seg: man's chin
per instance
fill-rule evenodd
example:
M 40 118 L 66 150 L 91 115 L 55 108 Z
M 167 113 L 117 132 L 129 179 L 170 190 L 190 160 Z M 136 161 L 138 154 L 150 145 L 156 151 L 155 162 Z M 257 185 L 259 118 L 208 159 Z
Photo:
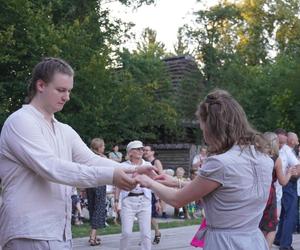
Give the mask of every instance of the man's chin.
M 62 106 L 58 106 L 56 110 L 56 112 L 58 112 L 62 110 L 64 106 L 65 105 L 60 105 Z

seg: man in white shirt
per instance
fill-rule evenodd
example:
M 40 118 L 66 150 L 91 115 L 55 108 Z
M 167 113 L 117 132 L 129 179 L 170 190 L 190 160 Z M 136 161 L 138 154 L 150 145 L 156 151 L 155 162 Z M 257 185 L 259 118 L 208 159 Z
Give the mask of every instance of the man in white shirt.
M 296 224 L 297 206 L 298 197 L 297 196 L 297 177 L 292 177 L 288 184 L 282 188 L 281 209 L 280 218 L 278 228 L 274 242 L 275 245 L 278 245 L 280 250 L 293 250 L 292 243 L 292 234 Z M 289 132 L 287 135 L 287 144 L 283 144 L 280 149 L 280 157 L 282 161 L 282 168 L 285 173 L 286 169 L 290 167 L 296 166 L 298 171 L 300 166 L 298 160 L 296 156 L 293 152 L 293 148 L 299 143 L 297 135 L 295 133 Z M 277 131 L 277 133 L 279 136 L 284 132 Z
M 129 192 L 122 190 L 117 190 L 115 202 L 121 202 L 121 211 L 122 233 L 120 243 L 120 250 L 125 250 L 129 249 L 129 238 L 132 233 L 133 225 L 135 217 L 139 218 L 138 219 L 139 225 L 141 238 L 140 240 L 141 250 L 151 250 L 151 190 L 147 188 L 143 188 L 138 185 L 133 189 Z M 152 167 L 151 163 L 147 162 L 142 159 L 143 155 L 143 143 L 140 141 L 134 140 L 136 141 L 132 141 L 128 144 L 126 149 L 129 160 L 121 164 L 126 168 L 132 168 L 132 166 L 148 165 Z
M 62 110 L 64 105 L 70 98 L 70 93 L 73 87 L 73 71 L 69 64 L 59 58 L 46 58 L 35 66 L 32 75 L 32 80 L 29 87 L 28 104 L 10 115 L 5 122 L 1 132 L 0 145 L 0 178 L 3 186 L 2 193 L 3 199 L 0 209 L 0 244 L 4 250 L 9 249 L 17 250 L 38 249 L 72 249 L 71 238 L 71 198 L 72 186 L 83 188 L 109 184 L 113 184 L 125 190 L 130 190 L 136 186 L 136 181 L 129 177 L 121 168 L 120 164 L 98 156 L 91 151 L 71 127 L 58 121 L 54 117 L 54 113 Z

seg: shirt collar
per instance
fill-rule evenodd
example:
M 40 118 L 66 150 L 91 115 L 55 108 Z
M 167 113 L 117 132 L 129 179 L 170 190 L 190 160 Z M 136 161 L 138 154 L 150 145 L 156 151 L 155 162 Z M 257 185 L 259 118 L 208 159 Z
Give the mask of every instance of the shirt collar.
M 46 119 L 45 118 L 44 114 L 34 107 L 33 105 L 29 104 L 24 104 L 22 107 L 27 110 L 31 111 L 32 112 L 38 117 L 42 119 Z M 51 122 L 56 123 L 58 122 L 56 118 L 55 119 L 54 115 L 52 115 L 51 120 Z

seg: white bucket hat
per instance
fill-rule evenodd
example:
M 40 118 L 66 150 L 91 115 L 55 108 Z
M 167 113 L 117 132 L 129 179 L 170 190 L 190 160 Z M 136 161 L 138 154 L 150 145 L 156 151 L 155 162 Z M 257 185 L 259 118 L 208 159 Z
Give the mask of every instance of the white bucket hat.
M 126 148 L 127 152 L 128 152 L 132 149 L 139 148 L 143 148 L 144 146 L 142 142 L 138 140 L 134 140 L 134 141 L 129 142 Z

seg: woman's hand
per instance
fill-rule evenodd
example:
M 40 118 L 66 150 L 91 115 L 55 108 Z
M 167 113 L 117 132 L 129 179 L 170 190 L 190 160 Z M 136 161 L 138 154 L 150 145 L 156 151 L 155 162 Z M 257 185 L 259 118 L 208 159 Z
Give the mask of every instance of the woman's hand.
M 153 178 L 153 179 L 162 184 L 166 186 L 173 187 L 178 187 L 178 180 L 175 178 L 167 174 L 160 174 L 162 175 L 158 175 Z
M 151 188 L 151 184 L 155 181 L 153 180 L 148 176 L 146 175 L 137 175 L 136 177 L 135 175 L 135 180 L 142 186 L 147 188 Z
M 295 177 L 299 177 L 298 176 L 297 168 L 295 167 L 289 167 L 291 168 L 287 168 L 289 169 L 287 170 L 290 175 Z
M 153 179 L 156 175 L 157 177 L 156 171 L 158 171 L 158 170 L 155 166 L 149 165 L 142 165 L 144 166 L 140 166 L 136 167 L 136 170 L 135 170 L 137 174 L 142 175 L 143 175 L 143 174 L 148 176 Z

